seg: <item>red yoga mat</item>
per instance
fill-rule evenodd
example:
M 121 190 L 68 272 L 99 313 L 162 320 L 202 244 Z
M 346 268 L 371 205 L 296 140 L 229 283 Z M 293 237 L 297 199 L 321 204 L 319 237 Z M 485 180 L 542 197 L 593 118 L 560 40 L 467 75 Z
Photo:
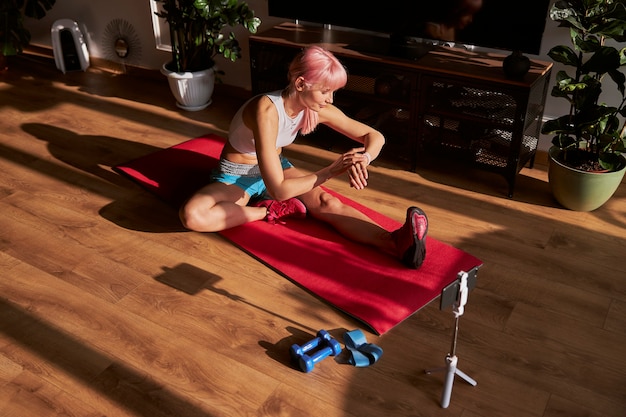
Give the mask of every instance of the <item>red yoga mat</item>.
M 304 219 L 287 219 L 286 223 L 273 225 L 263 221 L 248 223 L 219 233 L 251 255 L 330 304 L 364 323 L 376 334 L 382 335 L 439 296 L 443 288 L 456 279 L 459 271 L 468 271 L 483 264 L 477 257 L 427 236 L 427 258 L 418 270 L 408 269 L 398 260 L 380 252 L 374 248 L 350 241 L 323 222 L 308 217 Z M 214 134 L 208 134 L 113 167 L 116 171 L 128 177 L 166 202 L 177 207 L 196 190 L 207 183 L 210 172 L 217 165 L 224 139 Z M 394 230 L 402 224 L 339 194 L 326 189 L 344 202 L 363 212 L 387 230 Z

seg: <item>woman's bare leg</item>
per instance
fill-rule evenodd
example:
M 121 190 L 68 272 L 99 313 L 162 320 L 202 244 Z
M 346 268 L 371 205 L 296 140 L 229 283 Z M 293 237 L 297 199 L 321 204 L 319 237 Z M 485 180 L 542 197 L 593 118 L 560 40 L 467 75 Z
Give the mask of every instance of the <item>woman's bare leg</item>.
M 351 240 L 376 247 L 388 253 L 396 255 L 396 246 L 394 241 L 390 232 L 384 229 L 363 213 L 351 206 L 344 204 L 338 199 L 320 188 L 317 188 L 299 198 L 306 204 L 309 215 L 327 223 L 337 230 L 342 235 Z
M 387 231 L 357 209 L 343 203 L 337 198 L 319 188 L 317 188 L 300 197 L 307 207 L 309 215 L 326 222 L 347 238 L 357 242 L 373 246 L 399 259 L 407 266 L 415 269 L 420 267 L 426 257 L 426 247 L 425 240 L 428 227 L 428 221 L 424 212 L 416 207 L 407 208 L 407 215 L 404 225 L 392 232 Z
M 243 190 L 236 186 L 219 183 L 211 183 L 201 189 L 195 194 L 180 208 L 179 215 L 182 223 L 188 229 L 200 232 L 215 232 L 231 228 L 249 222 L 264 219 L 268 210 L 264 207 L 252 207 L 246 206 L 250 198 Z

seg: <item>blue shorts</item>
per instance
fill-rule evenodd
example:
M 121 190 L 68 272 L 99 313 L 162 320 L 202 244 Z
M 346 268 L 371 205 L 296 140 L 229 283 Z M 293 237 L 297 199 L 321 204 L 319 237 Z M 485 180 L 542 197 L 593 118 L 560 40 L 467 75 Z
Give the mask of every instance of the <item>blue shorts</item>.
M 231 185 L 235 185 L 241 189 L 249 195 L 251 199 L 261 198 L 265 195 L 267 190 L 265 184 L 258 168 L 258 165 L 250 166 L 243 164 L 234 164 L 226 161 L 230 167 L 246 169 L 251 173 L 241 175 L 232 173 L 224 172 L 224 168 L 215 169 L 211 175 L 211 181 Z M 280 159 L 283 170 L 293 167 L 289 160 L 281 155 Z

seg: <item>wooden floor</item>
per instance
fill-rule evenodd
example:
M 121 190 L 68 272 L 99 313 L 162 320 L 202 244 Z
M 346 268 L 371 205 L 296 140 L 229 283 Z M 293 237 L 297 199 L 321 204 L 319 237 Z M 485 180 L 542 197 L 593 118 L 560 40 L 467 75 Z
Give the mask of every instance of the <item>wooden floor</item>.
M 335 416 L 592 417 L 626 415 L 626 188 L 623 184 L 612 200 L 596 212 L 582 213 L 562 209 L 550 198 L 545 164 L 521 171 L 513 199 L 506 198 L 507 185 L 501 175 L 422 168 L 413 173 L 379 161 L 372 169 L 369 189 L 359 192 L 349 188 L 344 179 L 333 179 L 329 186 L 400 221 L 408 204 L 418 204 L 430 215 L 429 235 L 477 256 L 485 262 L 460 322 L 458 348 L 459 368 L 479 382 L 476 388 L 456 378 L 449 409 L 440 408 L 444 374 L 424 374 L 426 368 L 442 366 L 450 347 L 454 318 L 450 310 L 440 311 L 435 301 L 381 338 L 366 332 L 368 340 L 385 349 L 381 362 L 363 369 L 324 360 L 308 375 L 289 366 L 289 345 L 308 340 L 322 327 L 337 336 L 362 325 L 325 304 L 216 235 L 187 232 L 180 228 L 175 211 L 110 169 L 113 165 L 209 132 L 224 134 L 231 116 L 243 98 L 221 87 L 208 110 L 193 113 L 177 110 L 164 79 L 94 70 L 61 74 L 49 58 L 23 56 L 0 75 L 0 360 L 0 415 L 10 417 L 81 416 L 201 417 L 234 416 Z M 289 157 L 304 169 L 315 169 L 333 159 L 333 152 L 301 144 L 288 151 Z

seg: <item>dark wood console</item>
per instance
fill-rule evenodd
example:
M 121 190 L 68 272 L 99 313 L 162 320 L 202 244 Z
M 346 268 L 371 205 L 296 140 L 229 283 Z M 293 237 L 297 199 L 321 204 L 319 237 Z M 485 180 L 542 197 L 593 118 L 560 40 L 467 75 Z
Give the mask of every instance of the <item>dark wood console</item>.
M 457 159 L 473 166 L 503 175 L 508 183 L 508 196 L 512 198 L 517 174 L 527 164 L 532 167 L 538 143 L 546 93 L 552 67 L 551 63 L 532 60 L 530 70 L 522 79 L 514 80 L 506 78 L 501 66 L 505 55 L 472 51 L 464 48 L 442 47 L 420 44 L 398 47 L 392 45 L 387 37 L 289 24 L 282 24 L 250 38 L 252 90 L 256 94 L 282 88 L 286 85 L 287 67 L 294 55 L 306 45 L 318 44 L 333 52 L 347 68 L 349 75 L 348 84 L 336 94 L 335 103 L 347 113 L 381 130 L 387 138 L 385 154 L 406 163 L 408 169 L 415 170 L 423 156 L 434 155 Z

